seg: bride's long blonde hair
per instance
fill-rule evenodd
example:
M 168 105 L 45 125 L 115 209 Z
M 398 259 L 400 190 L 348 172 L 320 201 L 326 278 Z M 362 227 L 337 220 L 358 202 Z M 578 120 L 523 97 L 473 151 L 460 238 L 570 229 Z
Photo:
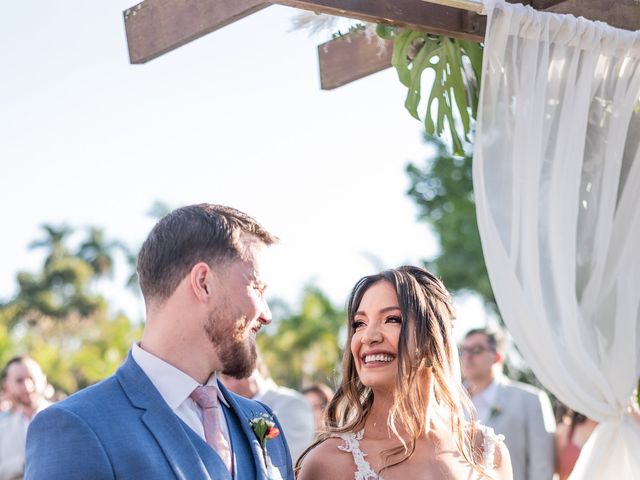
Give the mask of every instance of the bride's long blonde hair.
M 404 266 L 362 278 L 355 284 L 348 301 L 347 323 L 348 335 L 342 363 L 342 378 L 341 383 L 327 409 L 324 421 L 325 428 L 314 443 L 301 456 L 296 465 L 296 471 L 301 467 L 305 455 L 317 445 L 336 433 L 357 432 L 362 429 L 373 404 L 374 394 L 371 389 L 361 383 L 349 346 L 353 335 L 352 321 L 365 292 L 374 284 L 380 281 L 387 281 L 395 288 L 402 316 L 397 358 L 397 372 L 393 406 L 389 410 L 388 425 L 402 445 L 385 452 L 385 469 L 403 462 L 414 454 L 418 438 L 426 431 L 428 419 L 426 413 L 428 408 L 439 412 L 446 420 L 460 453 L 478 473 L 486 473 L 481 461 L 481 454 L 475 449 L 477 430 L 473 423 L 464 419 L 473 417 L 473 409 L 462 385 L 458 366 L 457 351 L 451 331 L 454 312 L 450 295 L 440 280 L 425 269 L 412 266 Z M 432 373 L 432 391 L 424 388 L 422 374 L 428 367 Z M 403 438 L 398 430 L 401 425 L 409 438 Z M 402 455 L 397 461 L 389 460 L 398 455 Z

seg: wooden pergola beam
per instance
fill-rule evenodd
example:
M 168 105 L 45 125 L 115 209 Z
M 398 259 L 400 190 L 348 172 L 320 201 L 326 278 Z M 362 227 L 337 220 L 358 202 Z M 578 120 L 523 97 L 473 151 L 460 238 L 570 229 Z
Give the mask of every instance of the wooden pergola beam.
M 318 46 L 321 84 L 321 89 L 333 89 L 382 70 L 391 67 L 391 57 L 393 45 L 389 41 L 384 52 L 379 51 L 378 40 L 367 39 L 362 32 L 353 32 L 345 36 L 334 39 Z M 595 20 L 608 21 L 611 25 L 626 29 L 640 28 L 640 5 L 636 3 L 631 5 L 632 1 L 622 0 L 614 6 L 607 5 L 608 0 L 535 0 L 526 2 L 536 9 L 562 13 L 574 13 Z M 448 2 L 462 4 L 456 0 L 445 0 Z
M 419 0 L 271 0 L 275 3 L 301 9 L 338 16 L 347 17 L 371 23 L 380 23 L 438 34 L 478 41 L 483 39 L 486 18 L 465 10 Z
M 391 66 L 391 58 L 393 50 L 393 42 L 376 38 L 370 38 L 362 32 L 357 31 L 349 33 L 318 46 L 318 52 L 321 86 L 322 90 L 330 90 L 385 69 Z
M 582 16 L 591 20 L 597 20 L 605 22 L 614 27 L 634 31 L 640 29 L 640 3 L 635 0 L 565 0 L 561 2 L 556 2 L 548 7 L 547 10 L 555 13 L 566 13 L 578 16 Z
M 486 26 L 486 18 L 475 13 L 448 5 L 467 3 L 459 0 L 235 0 L 145 0 L 125 11 L 124 18 L 131 63 L 143 63 L 181 46 L 193 40 L 275 3 L 316 12 L 352 18 L 375 23 L 380 23 L 482 42 Z M 635 0 L 618 0 L 614 3 L 607 0 L 507 0 L 512 2 L 521 1 L 537 9 L 581 15 L 587 18 L 605 21 L 614 26 L 634 30 L 640 28 L 640 9 Z
M 124 11 L 124 19 L 131 63 L 144 63 L 202 36 L 275 3 L 321 13 L 347 17 L 375 23 L 383 23 L 478 41 L 482 40 L 486 22 L 485 17 L 464 10 L 426 2 L 422 0 L 275 0 L 268 2 L 261 0 L 146 0 Z
M 266 7 L 271 4 L 262 0 L 146 0 L 123 12 L 130 59 L 131 64 L 144 63 Z

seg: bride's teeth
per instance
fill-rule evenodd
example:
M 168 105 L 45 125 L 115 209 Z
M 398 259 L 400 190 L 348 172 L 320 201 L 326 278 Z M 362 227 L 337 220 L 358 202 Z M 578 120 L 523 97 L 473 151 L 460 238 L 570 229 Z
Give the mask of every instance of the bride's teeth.
M 391 355 L 383 354 L 378 354 L 374 355 L 366 355 L 365 358 L 365 363 L 376 362 L 389 362 L 393 360 L 393 358 Z

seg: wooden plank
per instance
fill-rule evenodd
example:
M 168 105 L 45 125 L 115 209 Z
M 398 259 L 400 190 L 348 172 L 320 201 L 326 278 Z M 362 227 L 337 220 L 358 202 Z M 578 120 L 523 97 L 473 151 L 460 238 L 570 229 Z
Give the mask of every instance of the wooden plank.
M 423 1 L 457 8 L 470 11 L 481 14 L 486 14 L 482 0 L 421 0 Z M 543 10 L 557 4 L 565 2 L 567 0 L 507 0 L 507 2 L 514 3 L 521 3 L 527 5 L 529 5 L 538 10 Z
M 125 23 L 131 63 L 143 63 L 274 3 L 317 12 L 347 17 L 375 23 L 382 23 L 481 42 L 486 28 L 486 17 L 469 11 L 419 0 L 146 0 L 124 12 Z M 634 30 L 640 27 L 639 9 L 634 0 L 620 0 L 612 5 L 608 0 L 522 0 L 535 8 L 564 13 L 572 13 L 593 19 L 606 21 L 613 25 Z M 362 63 L 375 63 L 372 59 Z M 441 0 L 451 4 L 452 0 Z
M 432 3 L 448 6 L 465 10 L 472 11 L 479 14 L 486 14 L 482 0 L 423 0 L 421 1 Z
M 568 0 L 531 0 L 528 2 L 520 2 L 522 3 L 531 5 L 534 8 L 538 10 L 544 10 L 558 4 L 563 3 Z M 511 3 L 516 3 L 512 1 Z
M 124 19 L 131 63 L 144 63 L 215 30 L 253 13 L 273 3 L 281 4 L 323 13 L 344 16 L 376 23 L 383 23 L 478 41 L 482 40 L 486 23 L 486 17 L 459 9 L 425 2 L 421 0 L 318 0 L 311 1 L 290 0 L 147 0 L 124 11 Z
M 577 16 L 582 16 L 589 19 L 602 21 L 612 26 L 623 29 L 634 31 L 640 29 L 640 4 L 635 0 L 567 0 L 546 10 L 558 13 L 568 13 Z
M 137 64 L 144 63 L 148 61 L 266 7 L 271 4 L 262 0 L 146 0 L 123 12 L 130 59 L 130 63 Z
M 321 88 L 325 90 L 330 90 L 387 68 L 391 66 L 391 58 L 393 50 L 393 42 L 391 41 L 368 37 L 364 32 L 356 31 L 347 34 L 318 46 L 318 53 L 320 70 Z
M 321 88 L 327 90 L 339 87 L 368 75 L 391 67 L 391 58 L 393 46 L 392 42 L 384 42 L 388 45 L 381 55 L 375 41 L 370 43 L 362 32 L 354 32 L 339 38 L 335 39 L 318 46 Z M 463 17 L 463 24 L 466 31 L 484 35 L 486 24 L 484 17 L 467 12 Z M 529 0 L 529 4 L 537 9 L 545 9 L 562 3 L 568 0 Z
M 479 42 L 483 41 L 486 28 L 486 16 L 477 14 L 473 11 L 467 11 L 466 8 L 478 9 L 470 2 L 451 0 L 268 0 L 274 3 L 315 12 L 351 18 L 373 23 L 381 23 L 436 34 Z M 541 9 L 564 3 L 568 0 L 506 0 L 511 3 L 526 3 L 537 9 Z M 455 8 L 450 5 L 459 5 L 465 8 Z M 581 3 L 594 0 L 576 0 Z
M 311 11 L 352 18 L 373 23 L 383 23 L 438 34 L 477 41 L 483 40 L 484 27 L 481 32 L 470 31 L 466 29 L 472 24 L 466 20 L 469 15 L 475 15 L 481 18 L 476 23 L 486 26 L 486 18 L 470 12 L 455 8 L 431 3 L 427 3 L 422 0 L 269 0 L 274 3 Z

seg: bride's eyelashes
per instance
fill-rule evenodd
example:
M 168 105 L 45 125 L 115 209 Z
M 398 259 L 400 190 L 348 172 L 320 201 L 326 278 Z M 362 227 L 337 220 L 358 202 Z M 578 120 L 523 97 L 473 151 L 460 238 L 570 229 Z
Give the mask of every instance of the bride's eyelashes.
M 392 315 L 385 318 L 385 323 L 394 323 L 401 324 L 402 322 L 402 316 Z M 357 330 L 362 327 L 366 326 L 365 322 L 361 320 L 355 320 L 351 323 L 351 327 L 353 331 Z
M 351 325 L 352 329 L 354 331 L 361 327 L 366 326 L 365 322 L 364 322 L 360 320 L 354 320 Z

